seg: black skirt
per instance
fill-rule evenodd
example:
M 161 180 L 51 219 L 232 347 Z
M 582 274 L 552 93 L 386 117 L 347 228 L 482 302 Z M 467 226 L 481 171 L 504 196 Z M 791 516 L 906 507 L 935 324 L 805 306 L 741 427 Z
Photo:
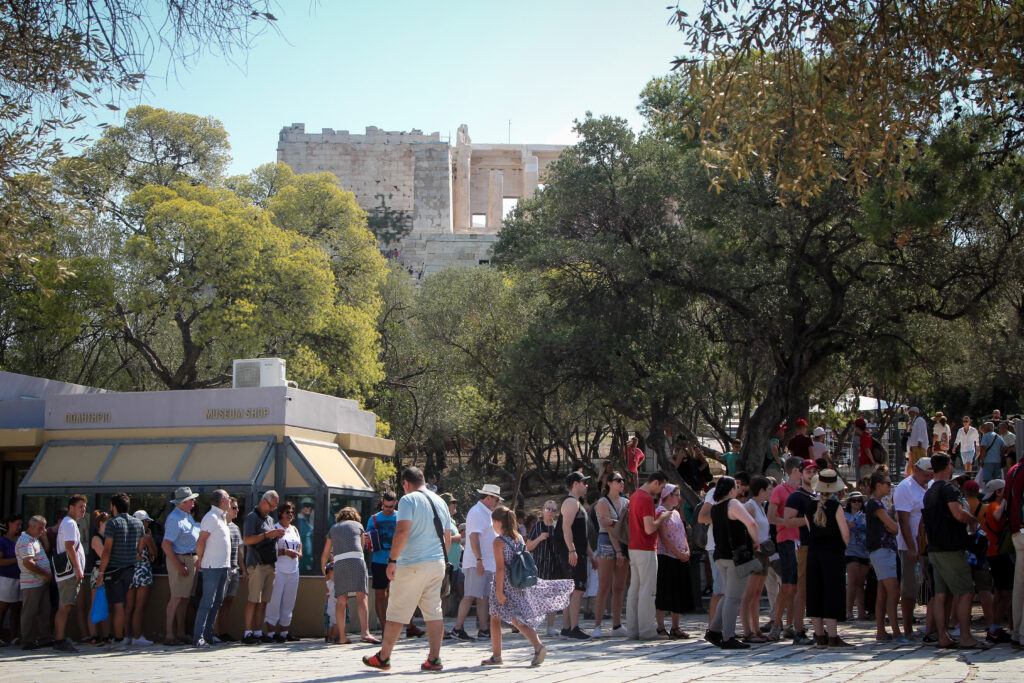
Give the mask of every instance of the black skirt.
M 685 563 L 673 556 L 657 554 L 658 568 L 655 605 L 657 610 L 680 614 L 694 610 L 693 593 L 691 588 L 689 563 Z

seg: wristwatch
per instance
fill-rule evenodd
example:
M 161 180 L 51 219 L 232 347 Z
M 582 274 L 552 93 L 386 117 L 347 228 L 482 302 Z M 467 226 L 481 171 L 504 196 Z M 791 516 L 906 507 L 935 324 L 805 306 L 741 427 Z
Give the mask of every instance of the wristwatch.
M 397 561 L 398 560 L 389 558 L 388 560 L 388 564 L 397 564 Z

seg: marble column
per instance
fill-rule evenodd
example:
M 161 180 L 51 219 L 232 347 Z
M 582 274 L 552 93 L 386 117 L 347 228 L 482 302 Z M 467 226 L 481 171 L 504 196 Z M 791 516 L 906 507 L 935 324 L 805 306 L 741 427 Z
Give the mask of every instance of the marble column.
M 469 229 L 472 224 L 470 203 L 471 189 L 471 155 L 472 149 L 467 127 L 464 123 L 458 130 L 455 152 L 455 168 L 453 188 L 453 220 L 455 229 Z
M 539 162 L 538 157 L 532 155 L 524 154 L 522 181 L 523 186 L 521 195 L 525 200 L 533 197 L 539 184 Z
M 492 229 L 496 231 L 501 228 L 503 213 L 503 171 L 491 170 L 489 175 L 488 192 L 488 202 L 486 220 L 486 225 L 488 229 Z

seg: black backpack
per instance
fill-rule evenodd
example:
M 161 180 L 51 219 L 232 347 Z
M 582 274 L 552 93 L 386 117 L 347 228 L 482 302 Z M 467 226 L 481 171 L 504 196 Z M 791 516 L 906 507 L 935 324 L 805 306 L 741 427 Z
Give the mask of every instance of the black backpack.
M 887 448 L 880 442 L 876 436 L 872 435 L 871 454 L 872 458 L 877 465 L 888 465 L 889 458 Z

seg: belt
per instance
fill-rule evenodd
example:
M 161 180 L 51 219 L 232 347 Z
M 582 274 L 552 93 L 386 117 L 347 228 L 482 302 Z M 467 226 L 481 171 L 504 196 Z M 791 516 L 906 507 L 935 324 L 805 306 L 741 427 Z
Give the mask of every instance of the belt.
M 187 557 L 196 557 L 196 555 L 193 551 L 193 553 L 175 553 L 175 556 L 180 558 Z
M 334 556 L 333 561 L 336 563 L 346 559 L 361 559 L 365 557 L 362 551 L 350 551 L 348 552 L 342 553 Z

